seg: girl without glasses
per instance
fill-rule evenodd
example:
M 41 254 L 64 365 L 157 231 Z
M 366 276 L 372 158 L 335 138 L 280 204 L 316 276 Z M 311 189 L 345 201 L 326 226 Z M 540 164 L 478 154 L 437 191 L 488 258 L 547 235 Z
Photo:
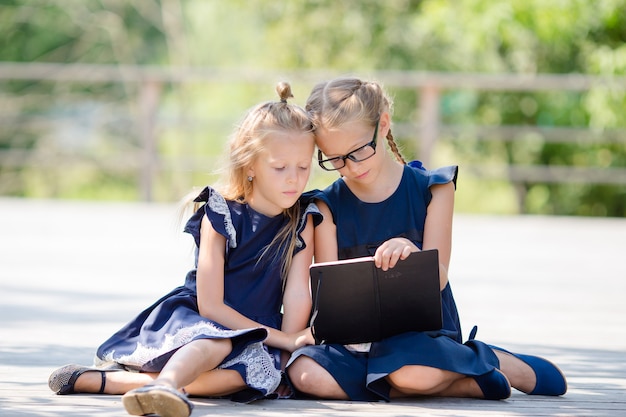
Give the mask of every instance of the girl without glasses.
M 274 393 L 281 380 L 281 353 L 290 352 L 307 343 L 314 343 L 307 322 L 311 306 L 308 285 L 308 270 L 313 254 L 313 222 L 321 218 L 315 206 L 302 203 L 300 197 L 308 181 L 314 148 L 311 120 L 303 109 L 286 102 L 292 96 L 289 84 L 280 83 L 277 88 L 281 101 L 262 103 L 249 111 L 231 139 L 228 165 L 222 186 L 204 188 L 195 199 L 195 212 L 186 224 L 185 231 L 193 236 L 196 244 L 196 265 L 187 275 L 184 285 L 173 290 L 139 315 L 97 349 L 97 367 L 69 365 L 54 371 L 49 380 L 49 387 L 60 395 L 81 392 L 124 394 L 121 401 L 131 415 L 189 416 L 193 407 L 184 393 L 202 396 L 231 396 L 234 401 L 248 402 Z

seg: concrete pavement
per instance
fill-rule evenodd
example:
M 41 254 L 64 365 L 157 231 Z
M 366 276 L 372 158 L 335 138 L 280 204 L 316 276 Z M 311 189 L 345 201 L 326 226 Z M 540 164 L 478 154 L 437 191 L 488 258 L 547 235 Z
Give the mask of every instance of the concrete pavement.
M 560 365 L 568 378 L 569 391 L 563 398 L 534 397 L 515 391 L 510 399 L 504 401 L 428 398 L 385 403 L 277 400 L 244 405 L 228 401 L 193 398 L 196 408 L 191 416 L 282 416 L 286 415 L 317 416 L 626 416 L 626 267 L 626 219 L 603 219 L 527 216 L 482 216 L 458 214 L 454 226 L 454 244 L 450 276 L 466 336 L 474 323 L 479 326 L 478 339 L 515 351 L 543 355 Z M 170 289 L 181 284 L 192 261 L 192 240 L 179 231 L 176 205 L 164 204 L 76 202 L 0 198 L 0 416 L 125 416 L 119 396 L 86 395 L 56 396 L 47 387 L 47 377 L 52 370 L 67 363 L 90 364 L 96 347 L 134 315 Z

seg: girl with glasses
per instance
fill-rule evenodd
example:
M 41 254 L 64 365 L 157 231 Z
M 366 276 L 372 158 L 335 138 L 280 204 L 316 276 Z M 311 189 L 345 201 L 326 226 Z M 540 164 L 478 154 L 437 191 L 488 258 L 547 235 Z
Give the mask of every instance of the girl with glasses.
M 391 133 L 392 102 L 379 84 L 352 78 L 341 78 L 315 85 L 306 106 L 313 119 L 320 166 L 326 170 L 337 170 L 341 177 L 324 190 L 312 192 L 324 217 L 323 222 L 315 228 L 315 261 L 320 262 L 369 256 L 374 256 L 376 266 L 386 271 L 412 252 L 436 248 L 439 253 L 441 298 L 443 310 L 443 328 L 434 332 L 409 332 L 371 343 L 345 346 L 337 344 L 306 346 L 294 351 L 286 372 L 297 391 L 320 398 L 369 401 L 411 396 L 440 396 L 469 397 L 499 400 L 510 396 L 512 386 L 528 394 L 561 395 L 566 392 L 566 381 L 559 369 L 540 357 L 514 354 L 474 339 L 475 333 L 463 344 L 458 313 L 447 274 L 450 259 L 454 195 L 458 168 L 451 166 L 428 171 L 417 161 L 407 164 L 398 149 Z

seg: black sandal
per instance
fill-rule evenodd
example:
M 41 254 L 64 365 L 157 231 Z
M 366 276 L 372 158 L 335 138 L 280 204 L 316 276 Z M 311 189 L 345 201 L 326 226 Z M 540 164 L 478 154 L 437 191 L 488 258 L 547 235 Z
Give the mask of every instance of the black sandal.
M 74 386 L 77 380 L 83 373 L 91 371 L 98 371 L 101 375 L 101 385 L 98 394 L 103 394 L 106 383 L 106 372 L 113 371 L 119 371 L 124 370 L 121 365 L 115 364 L 103 368 L 93 367 L 88 367 L 74 364 L 70 364 L 62 367 L 54 371 L 50 376 L 48 382 L 50 389 L 58 395 L 67 395 L 76 393 Z

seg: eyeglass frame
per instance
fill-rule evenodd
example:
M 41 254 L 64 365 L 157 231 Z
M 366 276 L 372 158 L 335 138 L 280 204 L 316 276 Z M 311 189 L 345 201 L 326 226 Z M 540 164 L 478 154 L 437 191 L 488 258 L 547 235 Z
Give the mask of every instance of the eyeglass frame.
M 373 157 L 376 153 L 377 138 L 378 134 L 379 126 L 380 119 L 378 119 L 375 125 L 375 131 L 373 137 L 371 141 L 356 149 L 355 149 L 347 154 L 326 159 L 322 159 L 323 155 L 322 151 L 318 148 L 318 163 L 321 168 L 326 171 L 335 171 L 344 168 L 346 165 L 346 160 L 348 159 L 354 162 L 361 162 Z M 358 159 L 352 155 L 364 149 L 369 146 L 375 151 L 369 156 L 362 159 Z M 323 165 L 324 163 L 329 162 L 333 166 L 334 166 L 332 162 L 330 162 L 336 160 L 342 160 L 343 164 L 341 167 L 333 168 L 328 168 Z

